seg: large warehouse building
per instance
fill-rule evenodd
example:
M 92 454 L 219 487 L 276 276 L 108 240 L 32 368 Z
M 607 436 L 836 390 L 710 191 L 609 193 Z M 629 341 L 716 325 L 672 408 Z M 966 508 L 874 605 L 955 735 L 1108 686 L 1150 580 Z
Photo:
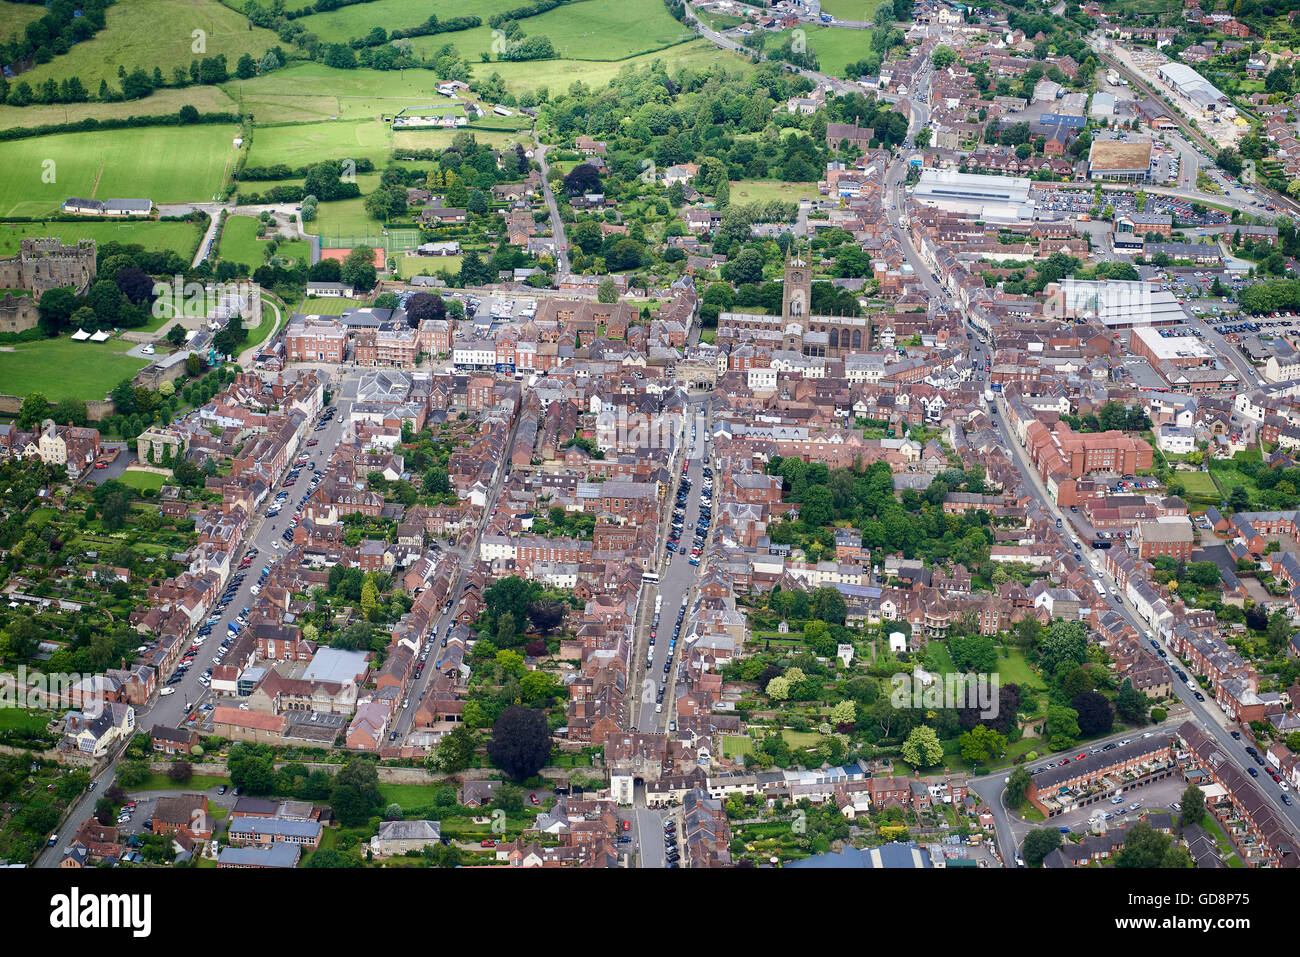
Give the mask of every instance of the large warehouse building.
M 973 174 L 967 174 L 949 170 L 925 169 L 912 193 L 912 198 L 919 203 L 952 212 L 974 215 L 986 222 L 999 223 L 1029 222 L 1033 220 L 1035 204 L 1029 197 L 1031 183 L 1028 178 Z
M 1230 102 L 1225 94 L 1189 66 L 1185 64 L 1171 62 L 1160 66 L 1158 72 L 1162 80 L 1177 92 L 1205 111 L 1213 111 L 1221 108 Z

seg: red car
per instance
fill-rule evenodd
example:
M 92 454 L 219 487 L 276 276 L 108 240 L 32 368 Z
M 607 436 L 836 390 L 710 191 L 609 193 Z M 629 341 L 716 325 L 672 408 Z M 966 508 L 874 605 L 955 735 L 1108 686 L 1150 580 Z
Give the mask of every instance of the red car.
M 540 804 L 536 794 L 532 794 L 530 797 L 531 803 L 536 806 Z
M 107 467 L 107 463 L 100 461 L 95 463 L 94 468 L 99 469 L 103 469 Z
M 622 823 L 623 831 L 630 831 L 630 820 L 624 820 Z
M 1084 760 L 1086 756 L 1086 753 L 1082 753 L 1077 756 L 1076 755 L 1076 760 Z
M 496 846 L 498 842 L 492 839 L 486 839 L 480 842 L 480 846 L 486 848 L 491 848 Z

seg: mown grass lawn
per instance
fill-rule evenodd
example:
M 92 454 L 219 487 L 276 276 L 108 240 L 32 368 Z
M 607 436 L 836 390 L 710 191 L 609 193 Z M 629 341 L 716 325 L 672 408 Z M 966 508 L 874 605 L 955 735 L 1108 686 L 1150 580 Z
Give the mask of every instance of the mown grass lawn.
M 433 806 L 435 792 L 444 785 L 392 784 L 381 782 L 378 787 L 385 803 L 396 803 L 406 810 Z
M 0 708 L 0 731 L 20 730 L 29 733 L 43 732 L 51 717 L 50 713 L 36 712 L 18 708 Z
M 1026 660 L 1023 652 L 1017 649 L 1013 649 L 1007 658 L 999 657 L 997 669 L 1000 682 L 1017 684 L 1023 689 L 1046 690 L 1046 686 L 1038 675 L 1033 672 Z
M 299 305 L 296 311 L 307 314 L 324 315 L 341 315 L 345 310 L 363 305 L 363 301 L 340 298 L 323 298 L 307 297 Z
M 401 278 L 406 279 L 416 275 L 436 275 L 440 272 L 447 271 L 454 275 L 459 273 L 463 259 L 463 256 L 429 256 L 409 255 L 395 257 L 394 262 Z
M 319 203 L 317 219 L 305 225 L 306 232 L 321 236 L 322 248 L 351 247 L 366 240 L 373 247 L 386 249 L 386 240 L 382 233 L 384 226 L 365 211 L 363 198 L 357 198 Z
M 744 755 L 753 754 L 753 740 L 747 735 L 724 735 L 722 739 L 723 758 L 734 758 Z
M 1218 488 L 1210 475 L 1203 471 L 1189 472 L 1178 471 L 1174 473 L 1170 483 L 1182 484 L 1188 495 L 1201 496 L 1215 496 L 1219 494 Z
M 59 134 L 0 143 L 0 216 L 39 216 L 55 212 L 69 196 L 96 198 L 150 198 L 156 203 L 207 202 L 220 190 L 237 154 L 232 142 L 238 127 L 222 123 L 187 127 L 148 127 L 119 130 Z
M 383 166 L 390 149 L 392 136 L 390 128 L 375 116 L 368 119 L 331 121 L 256 127 L 247 165 L 270 166 L 281 164 L 296 168 L 327 160 L 370 159 L 378 169 Z
M 122 475 L 120 481 L 124 484 L 139 491 L 150 489 L 159 490 L 167 478 L 160 474 L 138 469 L 128 469 Z
M 796 203 L 802 198 L 816 198 L 818 194 L 817 183 L 789 183 L 781 181 L 761 180 L 743 180 L 730 182 L 730 191 L 731 201 L 745 203 L 779 201 Z
M 92 400 L 103 399 L 109 391 L 124 379 L 134 376 L 148 362 L 123 354 L 134 344 L 122 339 L 111 339 L 105 343 L 74 342 L 67 334 L 57 338 L 0 348 L 0 392 L 23 396 L 33 392 L 41 392 L 52 401 L 68 398 Z
M 150 250 L 171 250 L 189 262 L 195 252 L 200 236 L 200 225 L 184 222 L 88 222 L 0 223 L 0 257 L 18 254 L 22 238 L 56 237 L 66 244 L 74 244 L 81 239 L 93 239 L 99 247 L 108 242 L 139 244 Z
M 838 19 L 865 21 L 871 21 L 883 0 L 823 0 L 821 7 L 822 11 L 830 14 Z

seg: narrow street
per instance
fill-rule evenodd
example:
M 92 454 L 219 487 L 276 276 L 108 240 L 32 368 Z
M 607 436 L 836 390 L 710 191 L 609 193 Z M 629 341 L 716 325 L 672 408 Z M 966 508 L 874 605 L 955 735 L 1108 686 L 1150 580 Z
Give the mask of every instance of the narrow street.
M 539 163 L 544 197 L 548 207 L 551 230 L 557 244 L 556 265 L 556 281 L 562 280 L 570 274 L 570 264 L 567 249 L 567 242 L 554 193 L 548 180 L 549 166 L 546 160 L 546 154 L 550 147 L 540 143 L 535 128 L 533 132 L 535 157 Z

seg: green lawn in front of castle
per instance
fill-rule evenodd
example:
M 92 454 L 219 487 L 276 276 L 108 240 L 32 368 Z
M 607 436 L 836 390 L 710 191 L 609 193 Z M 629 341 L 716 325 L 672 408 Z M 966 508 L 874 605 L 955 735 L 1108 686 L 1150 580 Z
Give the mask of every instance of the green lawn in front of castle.
M 111 389 L 124 379 L 132 376 L 147 364 L 147 360 L 124 355 L 135 343 L 119 338 L 100 343 L 73 341 L 67 333 L 57 338 L 0 347 L 0 393 L 25 396 L 33 392 L 43 393 L 51 402 L 63 399 L 102 400 Z

